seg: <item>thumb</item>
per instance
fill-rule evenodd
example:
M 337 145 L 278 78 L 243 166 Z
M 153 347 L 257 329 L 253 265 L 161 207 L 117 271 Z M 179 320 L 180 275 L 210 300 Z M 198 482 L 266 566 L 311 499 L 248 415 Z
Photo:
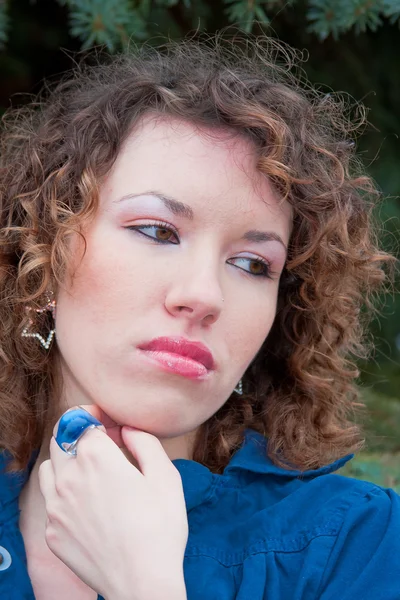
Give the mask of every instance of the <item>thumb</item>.
M 141 430 L 126 426 L 123 426 L 121 432 L 122 439 L 126 447 L 137 462 L 140 470 L 144 476 L 150 476 L 154 475 L 158 476 L 167 468 L 171 468 L 172 464 L 159 439 L 155 436 Z
M 90 405 L 81 405 L 79 406 L 85 410 L 100 421 L 103 425 L 107 434 L 117 446 L 121 448 L 123 444 L 121 436 L 121 426 L 117 423 L 106 413 L 97 405 L 92 404 Z

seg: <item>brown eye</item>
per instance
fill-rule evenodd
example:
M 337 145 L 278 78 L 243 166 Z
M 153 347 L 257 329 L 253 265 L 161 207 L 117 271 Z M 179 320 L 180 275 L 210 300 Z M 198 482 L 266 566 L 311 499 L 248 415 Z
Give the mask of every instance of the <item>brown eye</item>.
M 166 226 L 162 223 L 154 223 L 156 224 L 137 226 L 130 226 L 126 228 L 128 229 L 137 232 L 140 234 L 161 244 L 179 244 L 178 234 L 171 228 Z M 141 230 L 147 230 L 145 231 L 153 230 L 155 231 L 154 235 L 150 235 L 149 233 L 145 233 Z M 170 236 L 175 236 L 178 241 L 174 242 Z
M 230 260 L 235 262 L 240 261 L 244 261 L 250 263 L 250 267 L 245 269 L 240 266 L 238 268 L 255 277 L 265 278 L 272 279 L 271 275 L 270 266 L 267 262 L 261 259 L 256 259 L 248 257 L 239 257 Z
M 250 272 L 255 275 L 261 275 L 264 273 L 265 267 L 261 262 L 255 260 L 251 262 L 251 268 Z
M 158 233 L 156 236 L 157 239 L 163 242 L 170 241 L 169 239 L 173 232 L 165 228 L 163 228 L 157 227 L 156 229 Z

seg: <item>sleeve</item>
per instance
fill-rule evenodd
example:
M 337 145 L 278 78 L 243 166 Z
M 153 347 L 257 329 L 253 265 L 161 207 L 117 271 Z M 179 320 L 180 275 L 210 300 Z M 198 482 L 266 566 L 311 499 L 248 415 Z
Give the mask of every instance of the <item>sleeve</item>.
M 393 490 L 372 486 L 367 493 L 349 508 L 327 563 L 317 596 L 318 600 L 356 600 L 400 600 L 400 497 Z

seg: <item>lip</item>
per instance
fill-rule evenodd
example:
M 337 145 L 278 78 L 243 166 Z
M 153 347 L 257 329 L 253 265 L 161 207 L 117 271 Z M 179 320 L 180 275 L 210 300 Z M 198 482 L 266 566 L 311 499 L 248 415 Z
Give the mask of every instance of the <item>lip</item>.
M 138 348 L 146 358 L 157 365 L 164 370 L 192 379 L 202 380 L 208 377 L 214 368 L 214 360 L 212 354 L 205 345 L 200 342 L 194 342 L 181 337 L 160 337 L 138 345 Z
M 139 349 L 148 351 L 166 353 L 188 358 L 201 364 L 208 370 L 213 370 L 215 365 L 213 356 L 209 349 L 201 342 L 191 341 L 179 336 L 169 337 L 162 336 L 145 343 L 138 345 Z

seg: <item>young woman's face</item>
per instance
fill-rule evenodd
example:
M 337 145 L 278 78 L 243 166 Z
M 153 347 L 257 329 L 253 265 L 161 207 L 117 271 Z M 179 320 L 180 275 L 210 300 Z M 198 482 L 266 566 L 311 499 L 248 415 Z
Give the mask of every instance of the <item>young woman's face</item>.
M 287 203 L 279 206 L 279 199 L 266 178 L 256 171 L 256 157 L 250 142 L 225 131 L 203 130 L 175 118 L 147 116 L 134 131 L 121 151 L 113 168 L 101 187 L 99 212 L 85 232 L 87 248 L 83 258 L 77 237 L 75 264 L 57 298 L 56 336 L 61 355 L 66 398 L 69 405 L 96 403 L 116 421 L 150 432 L 160 438 L 172 439 L 193 432 L 225 403 L 268 335 L 275 317 L 279 280 L 284 266 L 291 227 L 291 210 Z M 213 355 L 214 367 L 186 375 L 170 369 L 138 347 L 160 336 L 179 337 L 205 344 Z M 244 235 L 255 230 L 265 232 L 260 234 Z

